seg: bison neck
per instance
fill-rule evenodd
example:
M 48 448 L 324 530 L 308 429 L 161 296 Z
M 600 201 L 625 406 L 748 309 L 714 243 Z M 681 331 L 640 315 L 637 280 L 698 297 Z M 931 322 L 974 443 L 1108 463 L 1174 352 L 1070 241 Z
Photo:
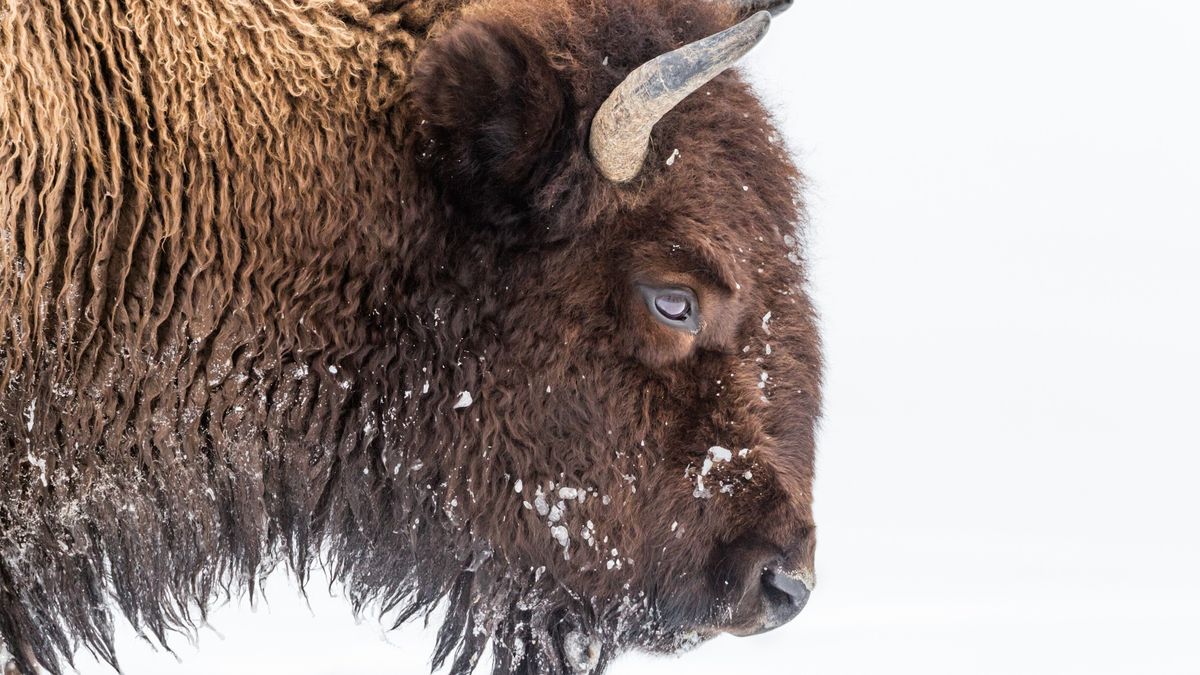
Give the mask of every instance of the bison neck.
M 413 492 L 414 483 L 467 490 L 464 476 L 444 475 L 430 455 L 449 449 L 442 417 L 485 376 L 488 349 L 469 329 L 486 320 L 475 299 L 489 280 L 476 278 L 469 296 L 459 273 L 434 262 L 449 255 L 423 188 L 412 181 L 398 105 L 408 62 L 440 12 L 457 2 L 370 3 L 355 11 L 167 1 L 97 16 L 75 4 L 60 13 L 31 2 L 3 20 L 19 37 L 0 58 L 29 68 L 1 82 L 5 107 L 0 148 L 0 488 L 0 631 L 48 666 L 57 663 L 75 638 L 112 659 L 107 599 L 111 595 L 133 622 L 156 634 L 189 621 L 183 607 L 202 605 L 221 588 L 242 587 L 283 560 L 304 575 L 313 555 L 326 555 L 363 601 L 374 596 L 395 606 L 420 587 L 428 602 L 444 594 L 474 548 L 436 492 Z

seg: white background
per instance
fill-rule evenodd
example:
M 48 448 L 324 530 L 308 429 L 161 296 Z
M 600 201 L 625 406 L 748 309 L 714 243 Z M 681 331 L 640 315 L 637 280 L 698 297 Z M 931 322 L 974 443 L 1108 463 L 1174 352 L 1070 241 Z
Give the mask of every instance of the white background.
M 776 113 L 811 180 L 811 267 L 828 353 L 827 413 L 820 436 L 818 586 L 806 613 L 785 628 L 753 639 L 722 638 L 680 659 L 627 656 L 611 669 L 616 675 L 769 672 L 806 674 L 1200 674 L 1200 127 L 1200 5 L 1191 2 L 798 0 L 748 62 L 748 72 Z M 373 620 L 355 625 L 346 607 L 313 584 L 312 612 L 278 579 L 267 607 L 221 609 L 195 645 L 175 640 L 183 664 L 120 633 L 121 656 L 128 674 L 426 673 L 434 635 L 414 627 L 386 635 Z M 111 673 L 83 656 L 83 674 Z

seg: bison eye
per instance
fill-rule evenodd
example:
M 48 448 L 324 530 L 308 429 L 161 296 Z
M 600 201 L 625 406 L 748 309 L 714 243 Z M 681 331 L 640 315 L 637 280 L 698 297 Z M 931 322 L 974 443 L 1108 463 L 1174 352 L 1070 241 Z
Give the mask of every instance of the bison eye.
M 683 288 L 664 288 L 644 286 L 638 286 L 652 315 L 660 322 L 673 328 L 685 330 L 692 333 L 697 333 L 699 329 L 697 303 L 696 297 L 691 290 Z
M 661 315 L 670 320 L 675 321 L 681 321 L 685 320 L 690 316 L 692 308 L 690 299 L 682 293 L 674 291 L 669 291 L 658 295 L 655 299 L 655 307 Z

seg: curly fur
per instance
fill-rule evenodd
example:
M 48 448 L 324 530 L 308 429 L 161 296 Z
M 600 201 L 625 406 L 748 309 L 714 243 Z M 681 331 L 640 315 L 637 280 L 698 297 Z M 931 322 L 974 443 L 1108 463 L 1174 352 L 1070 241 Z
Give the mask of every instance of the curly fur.
M 660 123 L 645 174 L 628 187 L 603 182 L 586 153 L 586 131 L 593 112 L 627 72 L 649 58 L 731 24 L 734 11 L 712 3 L 671 0 L 477 0 L 113 0 L 8 2 L 0 11 L 0 635 L 23 670 L 61 672 L 81 646 L 116 666 L 111 609 L 159 641 L 197 624 L 214 597 L 245 591 L 282 563 L 301 579 L 318 563 L 345 585 L 357 611 L 370 608 L 398 624 L 447 601 L 433 664 L 468 673 L 490 644 L 498 672 L 566 672 L 581 636 L 597 649 L 599 671 L 625 648 L 675 649 L 739 620 L 742 577 L 767 553 L 811 569 L 813 428 L 819 407 L 819 351 L 792 226 L 800 222 L 799 179 L 761 106 L 733 72 L 720 77 Z M 710 329 L 693 339 L 652 322 L 630 289 L 639 278 L 689 283 L 712 311 Z M 698 470 L 711 444 L 749 451 L 701 476 Z M 730 489 L 700 497 L 702 480 Z M 570 537 L 565 550 L 552 528 L 557 522 Z

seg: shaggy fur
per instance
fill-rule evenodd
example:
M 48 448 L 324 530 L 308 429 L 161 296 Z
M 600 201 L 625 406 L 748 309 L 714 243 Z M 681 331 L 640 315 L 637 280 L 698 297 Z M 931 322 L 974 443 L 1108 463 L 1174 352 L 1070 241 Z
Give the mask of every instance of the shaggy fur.
M 110 607 L 159 640 L 196 625 L 215 597 L 244 591 L 281 563 L 302 579 L 318 563 L 344 584 L 357 611 L 369 608 L 398 623 L 446 602 L 434 663 L 467 673 L 490 643 L 498 672 L 564 672 L 594 659 L 600 670 L 625 648 L 673 650 L 752 620 L 747 587 L 764 558 L 811 571 L 813 425 L 819 409 L 819 352 L 793 232 L 802 215 L 796 174 L 759 103 L 734 73 L 726 73 L 684 102 L 658 126 L 646 170 L 626 187 L 604 182 L 585 150 L 590 117 L 625 74 L 651 57 L 733 24 L 734 10 L 696 0 L 345 0 L 104 0 L 7 3 L 0 10 L 0 634 L 22 670 L 60 673 L 81 646 L 115 665 Z M 694 337 L 654 322 L 634 288 L 636 281 L 689 286 L 699 297 L 704 329 Z M 710 445 L 733 449 L 734 459 L 700 473 Z

